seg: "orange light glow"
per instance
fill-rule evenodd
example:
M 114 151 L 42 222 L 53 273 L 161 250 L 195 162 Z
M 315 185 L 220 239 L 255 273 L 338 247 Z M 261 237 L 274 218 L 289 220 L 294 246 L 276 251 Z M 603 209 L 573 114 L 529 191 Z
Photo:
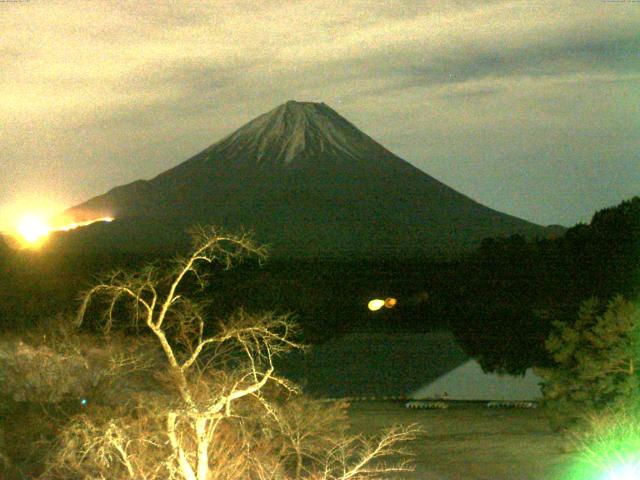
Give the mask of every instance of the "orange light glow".
M 377 311 L 384 307 L 388 309 L 394 308 L 397 303 L 397 298 L 389 297 L 384 300 L 380 299 L 373 299 L 367 303 L 368 309 L 372 311 Z
M 81 222 L 73 222 L 59 226 L 51 226 L 50 222 L 42 215 L 33 214 L 29 214 L 22 217 L 18 222 L 15 237 L 22 248 L 36 248 L 42 245 L 49 235 L 54 232 L 65 232 L 89 225 L 98 222 L 110 222 L 115 219 L 112 217 L 103 217 Z
M 73 222 L 58 228 L 52 229 L 52 231 L 68 231 L 76 229 L 80 227 L 84 227 L 97 222 L 111 222 L 115 219 L 112 217 L 103 217 L 95 219 L 81 222 Z
M 392 297 L 390 297 L 385 299 L 384 306 L 387 308 L 394 308 L 397 303 L 397 299 Z
M 29 245 L 35 245 L 41 242 L 50 232 L 50 227 L 45 219 L 38 215 L 32 214 L 23 217 L 19 222 L 17 227 L 17 231 L 23 241 L 24 242 Z

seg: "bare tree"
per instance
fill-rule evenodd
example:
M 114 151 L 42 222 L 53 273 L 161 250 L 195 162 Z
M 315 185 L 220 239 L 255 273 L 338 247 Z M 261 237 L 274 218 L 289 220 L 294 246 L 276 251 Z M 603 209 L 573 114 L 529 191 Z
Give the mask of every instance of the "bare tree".
M 290 318 L 269 313 L 252 315 L 241 310 L 219 325 L 213 335 L 205 335 L 205 305 L 187 297 L 183 291 L 188 278 L 203 287 L 207 281 L 202 266 L 220 262 L 226 269 L 249 254 L 264 259 L 265 252 L 246 236 L 227 235 L 214 229 L 199 229 L 191 255 L 175 262 L 168 272 L 154 264 L 133 273 L 115 272 L 83 294 L 77 319 L 80 326 L 90 314 L 92 301 L 100 301 L 104 332 L 108 333 L 122 320 L 117 314 L 125 305 L 129 314 L 125 319 L 150 332 L 160 346 L 166 364 L 164 381 L 169 387 L 168 395 L 141 398 L 136 409 L 120 410 L 117 415 L 79 416 L 65 431 L 60 442 L 63 446 L 51 460 L 47 478 L 108 478 L 201 480 L 246 478 L 267 479 L 295 478 L 324 479 L 379 478 L 383 473 L 408 468 L 404 461 L 393 467 L 369 467 L 379 457 L 403 453 L 394 448 L 399 442 L 413 438 L 416 432 L 413 428 L 392 430 L 375 442 L 348 436 L 338 428 L 333 439 L 324 427 L 336 425 L 312 409 L 306 422 L 314 422 L 315 430 L 305 424 L 300 408 L 286 408 L 287 397 L 297 392 L 297 387 L 275 373 L 274 361 L 275 356 L 302 346 L 295 340 L 297 328 Z M 291 468 L 289 458 L 296 458 Z

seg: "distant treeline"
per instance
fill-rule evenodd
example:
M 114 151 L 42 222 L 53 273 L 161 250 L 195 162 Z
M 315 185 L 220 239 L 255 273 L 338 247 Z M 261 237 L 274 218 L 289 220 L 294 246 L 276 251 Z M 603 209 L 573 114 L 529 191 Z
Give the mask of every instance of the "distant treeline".
M 466 258 L 447 262 L 424 260 L 298 260 L 271 258 L 262 266 L 250 260 L 229 271 L 212 266 L 209 285 L 204 293 L 209 302 L 212 323 L 238 308 L 292 312 L 303 326 L 305 339 L 309 342 L 319 342 L 350 331 L 390 331 L 414 332 L 452 328 L 465 349 L 479 360 L 485 369 L 520 373 L 527 367 L 546 363 L 544 343 L 553 320 L 569 320 L 575 317 L 579 303 L 592 296 L 609 298 L 618 293 L 634 299 L 640 291 L 640 198 L 636 197 L 617 206 L 597 212 L 589 225 L 579 224 L 556 238 L 527 241 L 520 236 L 484 240 L 477 251 Z M 135 268 L 150 261 L 163 262 L 169 259 L 105 251 L 101 255 L 63 254 L 47 251 L 13 251 L 0 241 L 0 329 L 19 330 L 37 324 L 42 318 L 64 312 L 71 314 L 77 307 L 78 292 L 92 284 L 95 274 L 119 268 Z M 371 312 L 366 309 L 367 301 L 376 298 L 396 297 L 398 301 L 395 308 Z
M 457 313 L 451 316 L 451 324 L 467 352 L 479 359 L 485 369 L 518 373 L 532 365 L 542 365 L 548 360 L 543 346 L 554 320 L 575 321 L 579 305 L 590 296 L 606 300 L 619 293 L 632 300 L 636 300 L 640 291 L 640 198 L 636 197 L 615 207 L 604 209 L 596 213 L 588 225 L 578 224 L 556 239 L 544 239 L 528 242 L 519 236 L 503 239 L 486 239 L 475 254 L 460 264 L 460 272 L 464 275 L 457 284 L 458 294 Z

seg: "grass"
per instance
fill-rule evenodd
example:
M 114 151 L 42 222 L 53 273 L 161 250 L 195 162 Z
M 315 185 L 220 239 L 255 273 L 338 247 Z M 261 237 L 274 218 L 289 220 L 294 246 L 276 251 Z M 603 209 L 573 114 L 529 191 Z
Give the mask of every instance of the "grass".
M 445 410 L 415 410 L 405 408 L 403 403 L 381 402 L 357 402 L 350 405 L 349 414 L 353 431 L 369 434 L 391 425 L 417 423 L 425 432 L 410 446 L 415 454 L 416 471 L 401 478 L 428 480 L 564 480 L 564 474 L 572 459 L 571 455 L 563 452 L 563 437 L 551 430 L 542 411 L 526 409 L 489 409 L 480 404 L 459 404 Z

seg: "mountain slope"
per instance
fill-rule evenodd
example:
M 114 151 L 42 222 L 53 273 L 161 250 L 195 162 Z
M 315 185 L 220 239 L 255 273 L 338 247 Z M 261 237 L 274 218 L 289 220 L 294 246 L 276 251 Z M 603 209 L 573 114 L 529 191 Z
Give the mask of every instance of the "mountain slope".
M 545 228 L 485 207 L 450 188 L 401 159 L 373 140 L 325 104 L 290 101 L 260 116 L 188 160 L 148 181 L 141 180 L 116 188 L 65 212 L 77 221 L 108 215 L 116 217 L 116 221 L 94 233 L 96 242 L 123 249 L 146 250 L 181 244 L 185 238 L 184 229 L 195 223 L 212 223 L 234 229 L 243 227 L 255 231 L 258 241 L 270 243 L 275 254 L 298 256 L 364 256 L 383 255 L 403 257 L 460 253 L 477 244 L 482 238 L 520 233 L 529 236 L 545 236 Z

